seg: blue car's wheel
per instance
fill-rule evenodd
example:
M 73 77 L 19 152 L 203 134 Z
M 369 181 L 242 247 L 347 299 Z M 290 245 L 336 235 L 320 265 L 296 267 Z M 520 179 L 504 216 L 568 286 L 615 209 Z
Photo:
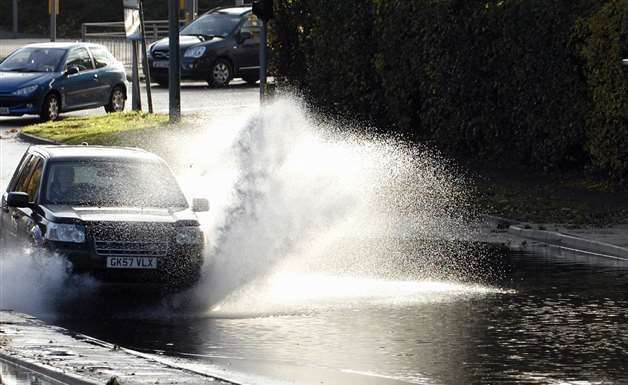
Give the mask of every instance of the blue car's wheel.
M 59 119 L 60 107 L 61 103 L 59 98 L 56 93 L 51 93 L 46 96 L 44 101 L 40 115 L 41 120 L 46 121 L 52 120 L 53 121 Z
M 124 111 L 126 96 L 121 86 L 115 86 L 112 91 L 109 99 L 109 103 L 105 107 L 106 112 L 111 113 L 116 112 L 120 112 Z

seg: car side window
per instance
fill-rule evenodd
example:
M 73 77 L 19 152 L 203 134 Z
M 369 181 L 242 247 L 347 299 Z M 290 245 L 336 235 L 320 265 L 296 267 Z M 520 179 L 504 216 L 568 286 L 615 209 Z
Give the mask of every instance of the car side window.
M 35 157 L 36 162 L 25 189 L 24 191 L 29 195 L 29 201 L 33 202 L 36 200 L 43 173 L 43 161 L 41 158 Z
M 94 69 L 92 61 L 87 49 L 80 47 L 82 48 L 75 48 L 70 51 L 66 60 L 66 64 L 65 69 L 67 70 L 69 68 L 74 67 L 78 68 L 79 72 L 87 71 Z
M 261 24 L 257 16 L 251 13 L 246 17 L 246 21 L 241 25 L 240 32 L 246 32 L 251 33 L 253 38 L 257 38 L 261 30 Z
M 24 177 L 24 172 L 26 167 L 29 163 L 30 160 L 33 155 L 27 153 L 23 157 L 14 174 L 8 186 L 7 191 L 19 191 L 15 188 L 19 183 L 20 179 Z
M 105 49 L 101 47 L 90 47 L 90 50 L 93 56 L 96 68 L 102 68 L 107 66 L 111 64 L 114 60 L 110 53 Z
M 37 157 L 33 155 L 29 155 L 21 169 L 18 177 L 12 189 L 13 191 L 22 192 L 26 192 L 27 183 L 36 163 Z

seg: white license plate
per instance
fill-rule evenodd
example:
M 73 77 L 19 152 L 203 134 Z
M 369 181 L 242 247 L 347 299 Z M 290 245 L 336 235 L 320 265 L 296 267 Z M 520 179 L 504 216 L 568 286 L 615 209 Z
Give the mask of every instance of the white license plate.
M 8 107 L 0 107 L 0 115 L 7 115 L 11 112 L 10 111 Z
M 151 257 L 107 257 L 107 268 L 130 269 L 157 269 L 157 258 Z
M 168 68 L 169 66 L 169 61 L 154 61 L 153 63 L 153 67 L 156 68 Z

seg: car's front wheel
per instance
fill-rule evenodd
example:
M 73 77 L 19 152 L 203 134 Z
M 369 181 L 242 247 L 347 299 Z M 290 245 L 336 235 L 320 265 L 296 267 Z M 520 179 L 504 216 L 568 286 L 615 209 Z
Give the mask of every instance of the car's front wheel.
M 214 63 L 210 72 L 208 82 L 210 86 L 219 87 L 224 87 L 228 85 L 231 80 L 233 76 L 232 66 L 227 60 L 223 59 L 217 59 Z
M 115 86 L 112 91 L 109 98 L 109 103 L 104 107 L 106 112 L 109 113 L 120 112 L 124 111 L 125 103 L 126 98 L 123 89 L 119 86 Z
M 42 106 L 41 112 L 40 113 L 40 117 L 42 121 L 53 121 L 59 119 L 60 107 L 60 100 L 59 96 L 55 93 L 49 93 L 46 97 Z

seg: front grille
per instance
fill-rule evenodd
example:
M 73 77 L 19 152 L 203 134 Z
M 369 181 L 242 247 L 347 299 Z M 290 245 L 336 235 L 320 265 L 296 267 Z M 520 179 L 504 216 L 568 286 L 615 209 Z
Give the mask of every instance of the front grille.
M 117 241 L 105 241 L 94 238 L 95 251 L 98 255 L 105 256 L 131 256 L 154 257 L 161 257 L 167 255 L 168 247 L 168 242 L 139 242 Z
M 96 254 L 103 256 L 135 256 L 162 257 L 167 255 L 169 247 L 169 242 L 173 235 L 173 228 L 167 225 L 151 223 L 135 223 L 122 222 L 118 223 L 100 223 L 89 226 L 90 234 L 94 242 L 94 247 Z
M 168 51 L 154 51 L 153 53 L 153 57 L 156 59 L 169 59 L 169 55 Z

